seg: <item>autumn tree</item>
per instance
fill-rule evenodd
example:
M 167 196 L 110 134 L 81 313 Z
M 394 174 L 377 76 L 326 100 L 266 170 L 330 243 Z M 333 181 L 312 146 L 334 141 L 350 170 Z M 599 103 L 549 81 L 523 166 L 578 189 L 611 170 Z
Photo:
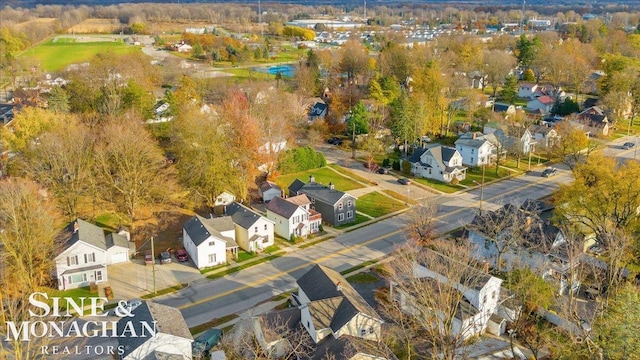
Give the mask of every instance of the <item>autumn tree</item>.
M 71 218 L 77 217 L 79 204 L 81 197 L 88 195 L 91 186 L 95 184 L 93 176 L 94 152 L 94 145 L 95 137 L 90 128 L 73 118 L 68 118 L 64 128 L 58 128 L 47 133 L 42 136 L 37 146 L 31 146 L 23 153 L 22 162 L 22 169 L 27 176 L 48 189 L 64 214 Z
M 40 290 L 51 281 L 50 276 L 53 270 L 53 260 L 59 247 L 57 236 L 59 216 L 55 209 L 42 194 L 42 189 L 30 181 L 17 178 L 0 180 L 0 243 L 0 301 L 0 318 L 4 324 L 8 321 L 20 322 L 30 320 L 28 296 L 33 292 Z M 3 326 L 0 330 L 0 336 L 4 339 L 0 344 L 0 357 L 16 359 L 45 359 L 46 355 L 41 352 L 42 339 L 36 339 L 26 342 L 16 339 L 6 340 L 7 328 Z
M 598 236 L 604 236 L 617 229 L 623 229 L 629 232 L 637 228 L 639 220 L 637 210 L 640 206 L 640 184 L 637 180 L 640 175 L 640 164 L 630 161 L 619 166 L 614 159 L 601 156 L 591 156 L 585 163 L 577 166 L 574 170 L 575 181 L 571 184 L 561 185 L 556 197 L 556 202 L 563 205 L 557 208 L 559 216 L 572 222 L 581 224 L 590 229 Z
M 493 93 L 493 98 L 495 99 L 498 87 L 502 85 L 507 77 L 514 67 L 516 63 L 516 59 L 510 54 L 503 50 L 484 50 L 483 57 L 485 62 L 484 73 L 487 77 L 487 82 L 491 85 Z
M 337 56 L 339 60 L 337 68 L 339 72 L 346 74 L 347 80 L 347 84 L 352 85 L 357 81 L 357 77 L 364 74 L 368 68 L 368 56 L 366 48 L 359 41 L 349 40 L 340 49 Z
M 607 307 L 603 314 L 594 324 L 594 340 L 601 350 L 601 358 L 610 359 L 617 359 L 630 358 L 640 353 L 640 343 L 639 339 L 636 335 L 640 329 L 640 294 L 637 287 L 628 282 L 615 292 L 608 302 Z
M 394 136 L 404 143 L 404 151 L 406 156 L 409 141 L 413 140 L 416 136 L 414 123 L 413 110 L 408 96 L 404 91 L 399 97 L 390 104 L 390 109 L 391 131 Z
M 108 201 L 113 201 L 119 209 L 127 215 L 132 224 L 137 218 L 139 208 L 146 205 L 154 204 L 162 189 L 166 188 L 165 165 L 164 157 L 160 149 L 138 117 L 131 115 L 118 119 L 114 119 L 101 126 L 95 149 L 96 164 L 94 170 L 98 184 L 103 190 L 102 195 Z
M 557 157 L 572 170 L 579 164 L 583 156 L 583 152 L 587 151 L 584 156 L 589 156 L 590 151 L 593 150 L 593 146 L 585 132 L 575 127 L 569 121 L 564 121 L 557 125 L 556 129 L 559 137 L 559 141 L 555 142 L 552 148 L 552 153 Z
M 0 128 L 0 144 L 4 147 L 11 149 L 16 152 L 20 152 L 25 150 L 31 145 L 38 142 L 38 138 L 43 134 L 49 131 L 62 128 L 65 122 L 69 119 L 69 115 L 58 114 L 44 109 L 32 107 L 27 107 L 14 116 L 11 128 L 5 127 Z

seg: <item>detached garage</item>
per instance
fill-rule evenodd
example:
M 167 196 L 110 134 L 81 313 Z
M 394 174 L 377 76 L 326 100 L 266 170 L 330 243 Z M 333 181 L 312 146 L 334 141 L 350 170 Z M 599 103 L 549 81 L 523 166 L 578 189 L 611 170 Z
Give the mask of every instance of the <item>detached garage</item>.
M 106 236 L 107 256 L 107 265 L 115 264 L 119 263 L 128 262 L 130 258 L 130 254 L 132 250 L 130 247 L 130 243 L 127 238 L 126 234 L 120 233 L 112 233 Z

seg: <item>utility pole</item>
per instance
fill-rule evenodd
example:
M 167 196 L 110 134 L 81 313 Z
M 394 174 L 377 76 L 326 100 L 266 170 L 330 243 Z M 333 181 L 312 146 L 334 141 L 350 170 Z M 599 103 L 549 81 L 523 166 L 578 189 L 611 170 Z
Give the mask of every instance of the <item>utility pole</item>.
M 152 261 L 152 266 L 153 286 L 153 293 L 156 294 L 156 287 L 155 268 L 155 264 L 156 258 L 155 260 L 154 243 L 154 238 L 152 235 L 151 240 L 151 244 Z

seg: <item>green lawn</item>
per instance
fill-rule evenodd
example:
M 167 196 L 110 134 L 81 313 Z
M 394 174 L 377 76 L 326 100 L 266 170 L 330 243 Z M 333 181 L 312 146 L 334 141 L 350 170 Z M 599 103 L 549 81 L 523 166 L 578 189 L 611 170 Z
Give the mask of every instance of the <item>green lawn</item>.
M 442 182 L 436 180 L 421 178 L 415 178 L 410 180 L 427 186 L 439 191 L 446 193 L 453 193 L 464 189 L 465 187 L 458 185 L 453 185 Z
M 296 178 L 306 183 L 309 181 L 309 176 L 313 174 L 316 182 L 326 185 L 330 182 L 332 182 L 336 190 L 347 191 L 364 187 L 364 186 L 346 177 L 340 175 L 328 168 L 324 167 L 325 168 L 314 169 L 296 173 L 284 175 L 281 175 L 276 181 L 280 186 L 284 186 L 285 190 Z
M 348 228 L 361 223 L 371 220 L 371 219 L 359 213 L 356 213 L 355 221 L 351 223 L 342 225 L 335 227 L 335 229 L 343 229 Z
M 370 273 L 366 272 L 362 273 L 355 274 L 346 278 L 347 281 L 351 283 L 374 283 L 380 280 L 378 277 Z
M 71 298 L 75 300 L 77 304 L 81 304 L 79 298 L 83 297 L 87 298 L 96 297 L 104 297 L 104 294 L 100 294 L 96 292 L 91 292 L 89 287 L 82 287 L 68 290 L 47 289 L 46 292 L 50 300 L 53 297 L 67 297 Z M 60 304 L 60 305 L 63 310 L 66 310 L 67 305 L 63 299 Z M 88 300 L 85 300 L 85 304 L 89 304 Z
M 42 68 L 48 71 L 58 71 L 63 69 L 70 64 L 88 62 L 96 55 L 100 53 L 129 54 L 141 51 L 139 47 L 131 46 L 127 45 L 120 41 L 108 42 L 94 42 L 80 43 L 65 41 L 65 38 L 55 37 L 54 38 L 33 47 L 25 51 L 21 56 L 33 58 L 39 61 Z
M 252 252 L 248 252 L 243 250 L 239 250 L 238 253 L 238 257 L 236 261 L 237 263 L 242 262 L 248 260 L 257 256 L 256 253 Z
M 405 205 L 401 202 L 390 198 L 378 192 L 372 192 L 362 196 L 357 199 L 357 210 L 375 218 L 400 210 L 404 209 Z
M 476 186 L 480 183 L 482 183 L 482 167 L 471 167 L 467 169 L 466 176 L 465 180 L 461 181 L 460 184 L 468 186 Z M 499 169 L 498 175 L 496 175 L 495 170 L 495 166 L 485 167 L 484 183 L 485 183 L 508 176 L 509 175 L 509 171 L 503 168 Z M 474 183 L 475 180 L 478 184 Z
M 122 222 L 122 221 L 118 216 L 118 215 L 110 212 L 109 213 L 105 213 L 101 214 L 96 217 L 96 223 L 97 225 L 107 229 L 115 231 Z

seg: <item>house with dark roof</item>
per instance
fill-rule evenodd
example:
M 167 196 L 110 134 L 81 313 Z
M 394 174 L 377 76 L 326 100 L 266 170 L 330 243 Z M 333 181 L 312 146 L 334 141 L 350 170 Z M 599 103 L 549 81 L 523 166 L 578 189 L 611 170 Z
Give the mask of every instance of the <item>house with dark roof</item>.
M 213 218 L 206 218 L 196 215 L 183 224 L 183 245 L 186 250 L 198 269 L 206 268 L 225 263 L 227 262 L 227 251 L 232 257 L 237 257 L 238 245 L 235 240 L 236 233 L 234 223 L 230 216 L 226 216 Z
M 254 252 L 260 251 L 274 244 L 274 222 L 264 217 L 253 210 L 237 202 L 233 202 L 225 207 L 225 214 L 231 217 L 235 226 L 235 240 L 240 247 L 245 251 Z
M 320 213 L 323 221 L 333 226 L 337 226 L 347 224 L 355 221 L 356 207 L 356 198 L 351 195 L 335 189 L 334 185 L 330 182 L 327 186 L 316 182 L 314 177 L 310 176 L 309 182 L 305 183 L 298 179 L 294 180 L 288 188 L 289 197 L 305 194 L 311 202 L 310 208 Z
M 318 232 L 322 221 L 322 215 L 311 208 L 311 202 L 305 194 L 285 198 L 275 197 L 269 202 L 266 208 L 266 217 L 274 222 L 274 232 L 285 239 L 290 239 L 292 235 L 299 237 L 305 237 L 311 234 Z
M 18 106 L 13 104 L 0 104 L 0 125 L 4 126 L 9 124 L 13 119 Z
M 424 287 L 423 291 L 438 292 L 445 292 L 459 295 L 442 296 L 454 298 L 460 300 L 452 304 L 455 310 L 452 324 L 440 324 L 441 328 L 452 336 L 461 339 L 466 339 L 483 333 L 489 325 L 491 317 L 496 317 L 500 298 L 501 280 L 432 250 L 425 249 L 424 261 L 415 262 L 413 272 L 413 278 L 406 281 L 420 281 L 420 285 Z M 425 316 L 425 309 L 420 308 L 424 306 L 415 300 L 418 295 L 407 289 L 414 286 L 407 286 L 402 283 L 390 283 L 390 298 L 398 302 L 402 311 L 414 316 Z M 441 321 L 449 320 L 447 314 L 442 313 L 443 309 L 428 309 Z M 447 278 L 452 275 L 446 272 L 451 268 L 461 269 L 454 273 L 461 278 Z
M 608 136 L 610 124 L 608 118 L 604 111 L 599 106 L 592 106 L 577 114 L 572 122 L 574 126 L 583 130 L 590 136 Z
M 560 137 L 556 130 L 552 126 L 538 125 L 531 125 L 528 129 L 532 136 L 533 140 L 540 149 L 551 148 L 560 141 Z
M 508 204 L 494 211 L 488 211 L 478 215 L 474 218 L 468 228 L 468 238 L 473 248 L 472 254 L 477 260 L 486 262 L 495 267 L 498 253 L 497 242 L 491 239 L 498 233 L 497 237 L 508 236 L 517 232 L 518 238 L 511 247 L 503 250 L 501 257 L 503 263 L 502 267 L 508 270 L 518 267 L 526 266 L 549 282 L 557 286 L 559 294 L 566 293 L 570 286 L 575 289 L 579 284 L 576 279 L 571 280 L 571 269 L 578 265 L 578 256 L 571 257 L 569 251 L 582 251 L 582 249 L 569 249 L 564 233 L 550 221 L 552 214 L 553 206 L 541 201 L 528 199 L 519 206 Z
M 437 144 L 433 144 L 424 148 L 417 148 L 408 159 L 411 164 L 411 173 L 418 177 L 432 179 L 448 183 L 455 179 L 459 181 L 466 179 L 466 167 L 463 166 L 463 159 L 461 154 L 454 148 Z
M 310 124 L 312 122 L 313 122 L 318 119 L 324 119 L 328 111 L 328 105 L 324 102 L 318 101 L 311 107 L 308 114 Z
M 476 132 L 469 132 L 461 135 L 455 142 L 456 149 L 462 157 L 462 164 L 476 167 L 486 165 L 492 163 L 496 157 L 496 146 L 486 138 L 484 134 Z
M 527 99 L 533 99 L 535 94 L 538 89 L 539 85 L 534 83 L 523 82 L 519 84 L 519 85 L 517 93 L 517 97 Z
M 119 232 L 106 235 L 102 228 L 81 219 L 77 219 L 65 228 L 62 235 L 65 239 L 61 252 L 55 257 L 55 275 L 58 281 L 58 288 L 62 290 L 88 286 L 92 283 L 107 282 L 107 266 L 118 263 L 129 262 L 131 252 L 135 251 L 135 245 L 128 239 L 129 234 L 124 230 Z
M 123 350 L 118 359 L 125 360 L 164 359 L 192 359 L 192 344 L 194 340 L 180 311 L 175 308 L 149 301 L 145 301 L 131 312 L 131 316 L 125 316 L 116 323 L 116 332 L 118 336 L 118 348 Z
M 494 112 L 503 113 L 507 115 L 514 115 L 516 114 L 516 110 L 515 106 L 511 104 L 495 102 L 493 106 L 493 110 Z
M 282 196 L 282 189 L 276 184 L 270 181 L 266 180 L 258 185 L 258 191 L 259 195 L 264 203 L 269 202 L 273 198 Z
M 297 280 L 299 292 L 293 296 L 292 302 L 296 307 L 278 311 L 269 312 L 253 318 L 254 331 L 263 351 L 276 357 L 282 357 L 291 352 L 291 346 L 304 346 L 312 351 L 304 358 L 311 359 L 325 359 L 329 358 L 354 360 L 359 359 L 397 359 L 381 339 L 381 326 L 383 321 L 376 312 L 346 280 L 340 273 L 321 265 L 315 265 Z M 300 344 L 300 331 L 306 332 L 309 344 Z M 279 332 L 265 331 L 267 329 L 279 329 Z M 295 339 L 289 338 L 296 333 Z
M 499 144 L 499 148 L 510 153 L 522 155 L 527 154 L 532 151 L 534 151 L 535 143 L 532 135 L 527 128 L 515 125 L 509 125 L 503 124 L 493 133 Z

